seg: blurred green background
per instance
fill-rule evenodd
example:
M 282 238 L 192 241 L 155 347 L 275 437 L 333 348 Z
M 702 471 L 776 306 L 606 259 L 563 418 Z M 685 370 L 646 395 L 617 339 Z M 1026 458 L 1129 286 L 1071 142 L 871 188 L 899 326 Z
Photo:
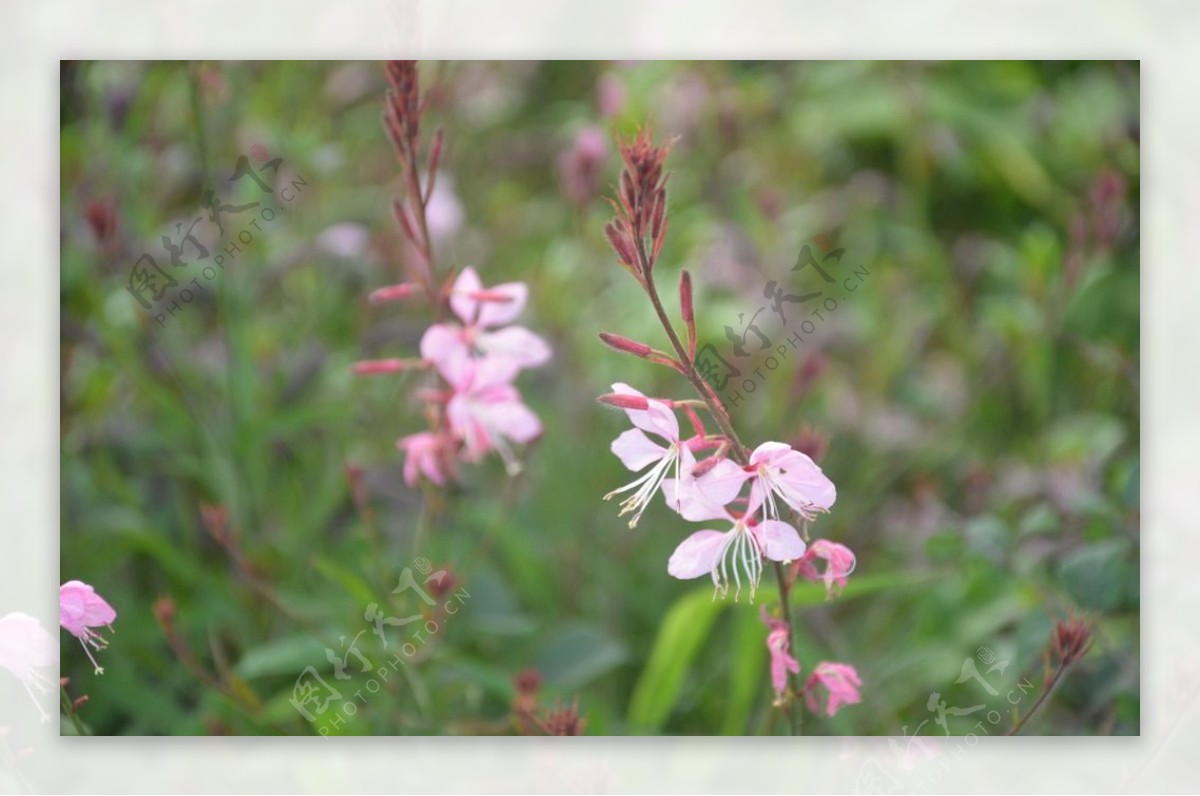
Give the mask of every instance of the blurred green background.
M 680 136 L 668 162 L 671 225 L 658 276 L 672 307 L 679 268 L 694 274 L 701 338 L 729 356 L 723 328 L 760 308 L 769 279 L 795 294 L 823 289 L 812 269 L 791 272 L 802 246 L 846 249 L 837 273 L 868 272 L 785 363 L 731 411 L 745 440 L 785 439 L 814 452 L 838 488 L 838 504 L 812 530 L 856 550 L 859 566 L 843 596 L 828 603 L 819 584 L 796 587 L 798 655 L 806 675 L 820 659 L 853 663 L 864 680 L 862 704 L 804 722 L 808 734 L 941 734 L 926 703 L 935 691 L 951 707 L 985 705 L 1010 717 L 1003 695 L 1023 676 L 1040 686 L 1052 621 L 1082 612 L 1096 621 L 1095 644 L 1027 734 L 1137 734 L 1139 727 L 1139 75 L 1137 63 L 423 63 L 427 130 L 446 129 L 435 245 L 441 265 L 476 265 L 486 283 L 524 279 L 533 296 L 521 322 L 551 340 L 555 359 L 517 382 L 547 429 L 516 480 L 491 458 L 445 498 L 404 487 L 395 439 L 423 427 L 411 379 L 351 376 L 356 359 L 413 355 L 429 316 L 419 304 L 367 305 L 370 289 L 402 280 L 401 240 L 390 212 L 401 174 L 382 126 L 383 66 L 375 63 L 63 63 L 61 85 L 61 577 L 89 581 L 119 612 L 100 678 L 72 639 L 62 650 L 72 696 L 91 695 L 80 717 L 94 734 L 443 734 L 513 732 L 514 675 L 539 670 L 538 711 L 577 703 L 589 734 L 784 732 L 773 716 L 759 605 L 712 601 L 708 581 L 680 582 L 665 574 L 670 551 L 695 527 L 655 503 L 634 532 L 600 496 L 630 479 L 607 445 L 627 424 L 593 399 L 619 379 L 654 395 L 688 396 L 680 377 L 599 345 L 600 330 L 667 346 L 636 284 L 616 264 L 602 233 L 619 167 L 611 139 L 647 123 L 658 137 Z M 386 650 L 362 615 L 371 602 L 400 617 L 425 606 L 415 592 L 392 594 L 402 570 L 445 567 L 468 597 L 375 692 L 354 660 L 339 681 L 324 651 L 354 639 L 374 669 L 387 665 L 409 628 L 394 628 Z M 161 324 L 126 291 L 131 266 L 145 252 L 179 280 L 205 286 Z M 204 205 L 207 189 L 236 206 L 272 199 L 279 212 L 209 281 L 200 274 L 260 209 L 229 215 L 220 239 Z M 309 723 L 288 701 L 307 666 L 358 704 L 331 727 L 339 702 Z M 174 269 L 162 244 L 200 216 L 210 259 Z M 247 179 L 228 182 L 240 156 L 282 158 L 270 197 Z M 1010 661 L 986 676 L 1000 696 L 959 678 L 965 659 Z M 598 130 L 610 144 L 588 170 L 576 141 Z M 776 344 L 787 340 L 768 308 L 761 327 Z M 950 719 L 950 732 L 964 735 L 981 715 Z

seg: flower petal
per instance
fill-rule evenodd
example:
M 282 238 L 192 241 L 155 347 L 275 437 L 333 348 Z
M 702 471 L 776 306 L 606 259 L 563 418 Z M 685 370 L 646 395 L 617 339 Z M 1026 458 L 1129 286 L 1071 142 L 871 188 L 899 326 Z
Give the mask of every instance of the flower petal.
M 757 446 L 751 454 L 749 460 L 750 465 L 755 466 L 772 464 L 782 455 L 792 450 L 791 446 L 785 443 L 780 442 L 768 441 Z
M 765 520 L 750 529 L 758 540 L 764 556 L 775 561 L 785 562 L 798 559 L 803 556 L 806 548 L 805 544 L 794 527 L 785 522 L 774 520 Z
M 544 339 L 524 327 L 512 326 L 498 331 L 481 333 L 476 336 L 476 345 L 485 354 L 492 357 L 505 357 L 525 367 L 537 367 L 551 359 L 551 349 Z
M 836 500 L 836 487 L 810 457 L 797 451 L 790 451 L 778 457 L 774 465 L 780 468 L 781 472 L 777 478 L 787 488 L 788 492 L 801 497 L 806 501 L 821 509 L 828 510 Z M 793 506 L 798 509 L 802 507 Z
M 670 557 L 668 564 L 668 574 L 680 579 L 691 579 L 709 574 L 719 565 L 728 541 L 729 534 L 711 530 L 701 530 L 692 534 L 679 545 Z
M 478 301 L 479 309 L 478 326 L 485 328 L 490 328 L 507 324 L 515 320 L 522 312 L 527 302 L 528 288 L 524 282 L 510 282 L 500 284 L 487 289 L 487 293 L 501 294 L 507 297 L 508 301 Z
M 479 302 L 470 295 L 481 291 L 483 287 L 481 280 L 473 267 L 468 266 L 461 271 L 452 286 L 449 301 L 451 308 L 464 324 L 472 325 L 476 323 Z
M 469 350 L 467 344 L 463 338 L 462 328 L 455 325 L 439 323 L 429 327 L 424 334 L 420 342 L 420 353 L 422 358 L 437 365 L 460 355 L 469 355 Z
M 611 445 L 611 450 L 630 471 L 639 471 L 651 464 L 662 459 L 667 453 L 667 449 L 651 440 L 641 429 L 629 429 L 617 437 Z

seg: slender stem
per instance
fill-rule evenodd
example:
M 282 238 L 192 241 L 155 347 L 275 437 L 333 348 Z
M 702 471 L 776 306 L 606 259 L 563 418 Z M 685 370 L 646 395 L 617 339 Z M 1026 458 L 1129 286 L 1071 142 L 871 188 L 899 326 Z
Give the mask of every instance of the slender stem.
M 78 715 L 75 709 L 72 701 L 67 693 L 65 686 L 60 686 L 60 701 L 63 709 L 70 719 L 76 731 L 79 736 L 85 736 L 89 734 Z
M 1025 725 L 1038 711 L 1047 700 L 1065 673 L 1068 667 L 1061 663 L 1055 672 L 1046 688 L 1028 712 L 1013 725 L 1006 734 L 1010 736 L 1017 735 Z
M 739 464 L 746 465 L 749 460 L 746 447 L 741 441 L 725 409 L 696 370 L 692 360 L 677 334 L 658 293 L 643 242 L 639 240 L 637 248 L 647 294 L 684 370 L 686 376 L 731 444 L 730 450 Z M 794 660 L 795 656 L 792 615 L 786 574 L 781 562 L 772 561 L 780 594 L 781 609 L 787 626 L 787 652 Z M 789 672 L 788 678 L 794 701 L 787 708 L 793 736 L 801 733 L 801 721 L 795 700 L 800 693 L 799 680 L 796 674 Z

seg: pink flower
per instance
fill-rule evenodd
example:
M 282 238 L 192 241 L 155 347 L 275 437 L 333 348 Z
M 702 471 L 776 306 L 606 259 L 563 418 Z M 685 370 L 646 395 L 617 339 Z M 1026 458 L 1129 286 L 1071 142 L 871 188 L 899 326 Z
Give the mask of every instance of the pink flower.
M 603 496 L 606 501 L 616 495 L 633 490 L 633 494 L 623 500 L 620 515 L 635 512 L 628 527 L 635 528 L 642 514 L 669 474 L 679 478 L 681 462 L 688 466 L 692 460 L 690 451 L 680 437 L 680 428 L 673 410 L 664 402 L 647 398 L 640 392 L 624 383 L 616 383 L 612 385 L 613 393 L 636 397 L 646 402 L 646 409 L 627 408 L 623 410 L 635 427 L 624 432 L 612 443 L 611 450 L 629 470 L 636 472 L 646 470 L 637 479 Z M 662 444 L 647 436 L 647 432 L 660 439 Z
M 788 672 L 798 674 L 800 670 L 799 663 L 791 655 L 788 649 L 788 627 L 787 622 L 771 617 L 763 611 L 759 614 L 769 629 L 766 643 L 771 655 L 770 668 L 772 684 L 775 692 L 775 705 L 781 705 L 788 688 Z
M 534 367 L 544 364 L 551 356 L 550 348 L 542 338 L 522 326 L 512 326 L 491 332 L 496 327 L 511 323 L 523 311 L 528 295 L 527 286 L 521 282 L 512 282 L 485 289 L 475 269 L 468 267 L 461 272 L 453 285 L 450 297 L 451 308 L 464 325 L 441 323 L 432 325 L 423 336 L 420 347 L 422 357 L 436 364 L 463 352 L 473 355 L 511 359 L 519 368 Z
M 14 612 L 0 618 L 0 667 L 7 670 L 20 680 L 40 713 L 43 721 L 49 721 L 50 717 L 43 709 L 33 689 L 46 693 L 50 684 L 49 678 L 37 668 L 53 666 L 55 662 L 55 646 L 54 639 L 35 618 L 21 612 Z
M 805 683 L 805 697 L 808 708 L 819 715 L 820 711 L 820 698 L 816 690 L 818 686 L 828 690 L 828 699 L 825 710 L 826 715 L 833 717 L 841 705 L 858 704 L 861 700 L 858 689 L 862 684 L 854 667 L 846 664 L 827 662 L 820 662 Z
M 600 168 L 609 151 L 605 134 L 596 126 L 584 126 L 578 133 L 571 147 L 559 158 L 558 167 L 561 187 L 568 200 L 581 208 L 594 198 L 598 190 Z
M 854 571 L 856 564 L 855 554 L 843 545 L 819 538 L 809 545 L 804 557 L 797 562 L 796 573 L 811 581 L 824 580 L 829 598 L 833 596 L 835 582 L 840 589 L 846 587 L 848 575 Z M 819 572 L 814 563 L 816 558 L 824 559 L 826 563 L 823 572 Z
M 778 519 L 780 513 L 776 498 L 780 499 L 807 520 L 813 519 L 816 513 L 828 511 L 836 499 L 836 488 L 817 465 L 806 455 L 792 449 L 789 445 L 778 442 L 767 442 L 760 445 L 752 452 L 746 469 L 750 474 L 752 482 L 748 511 L 752 513 L 762 506 L 767 519 Z
M 704 520 L 722 519 L 732 523 L 732 527 L 725 532 L 707 529 L 695 532 L 678 546 L 668 561 L 668 573 L 676 578 L 689 579 L 709 574 L 713 581 L 715 590 L 723 596 L 727 594 L 731 578 L 736 586 L 735 601 L 740 594 L 744 576 L 753 601 L 763 570 L 762 558 L 786 563 L 798 558 L 805 553 L 805 544 L 794 527 L 784 522 L 769 519 L 754 524 L 743 517 L 734 517 L 722 506 L 708 504 L 708 517 L 701 508 L 705 503 L 697 502 L 693 507 L 693 515 Z
M 89 585 L 73 579 L 60 587 L 60 625 L 81 641 L 82 645 L 95 668 L 95 674 L 102 674 L 103 670 L 92 655 L 91 649 L 100 650 L 107 646 L 107 641 L 91 628 L 106 626 L 111 630 L 111 624 L 116 618 L 116 611 Z
M 445 476 L 442 471 L 445 440 L 441 435 L 426 431 L 406 436 L 397 441 L 397 447 L 405 451 L 406 455 L 403 477 L 406 484 L 410 487 L 415 487 L 420 473 L 437 485 L 445 485 Z
M 724 516 L 723 509 L 737 498 L 745 482 L 750 476 L 742 467 L 727 459 L 720 459 L 708 471 L 698 477 L 692 477 L 692 466 L 683 468 L 679 480 L 672 479 L 663 483 L 663 490 L 669 506 L 673 508 L 685 519 L 691 521 L 702 521 Z
M 501 456 L 509 475 L 520 473 L 521 466 L 510 446 L 509 442 L 526 443 L 541 435 L 542 425 L 539 419 L 521 400 L 520 394 L 510 383 L 516 373 L 517 365 L 510 360 L 499 358 L 473 359 L 461 351 L 437 366 L 454 391 L 446 410 L 447 418 L 453 432 L 464 441 L 467 461 L 477 461 L 493 449 Z

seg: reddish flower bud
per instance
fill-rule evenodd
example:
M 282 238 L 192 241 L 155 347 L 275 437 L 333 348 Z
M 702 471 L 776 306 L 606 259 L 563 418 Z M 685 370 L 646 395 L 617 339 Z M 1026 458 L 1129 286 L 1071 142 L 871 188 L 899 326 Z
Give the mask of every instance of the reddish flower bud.
M 161 596 L 155 600 L 153 607 L 153 613 L 157 621 L 166 634 L 170 635 L 173 631 L 173 625 L 175 617 L 176 605 L 174 600 L 168 596 Z
M 355 363 L 353 367 L 353 372 L 358 375 L 382 374 L 399 372 L 405 368 L 404 362 L 399 359 L 385 359 L 383 360 L 372 360 Z
M 599 335 L 600 339 L 607 345 L 616 350 L 631 354 L 643 358 L 648 358 L 654 350 L 649 346 L 613 333 L 601 332 Z
M 646 397 L 626 394 L 611 393 L 599 396 L 598 401 L 602 403 L 623 409 L 645 410 L 649 408 L 649 402 Z
M 372 303 L 381 303 L 403 299 L 408 297 L 416 291 L 416 287 L 409 283 L 398 284 L 376 289 L 369 294 L 369 301 Z
M 1084 655 L 1090 645 L 1092 630 L 1092 624 L 1085 619 L 1076 617 L 1069 620 L 1056 622 L 1052 642 L 1054 652 L 1063 667 L 1069 666 Z
M 540 722 L 545 733 L 550 736 L 577 736 L 583 734 L 586 721 L 578 712 L 577 702 L 565 707 L 557 704 L 554 710 L 548 712 L 541 718 Z
M 688 335 L 689 357 L 694 360 L 697 343 L 697 338 L 694 311 L 693 292 L 690 274 L 687 270 L 683 270 L 680 277 L 679 293 L 681 313 Z
M 518 693 L 528 695 L 536 693 L 539 689 L 542 681 L 542 677 L 539 671 L 535 668 L 529 668 L 518 673 L 513 679 L 514 686 Z
M 101 242 L 105 241 L 115 233 L 118 225 L 118 216 L 116 210 L 109 202 L 101 200 L 93 200 L 85 207 L 85 217 L 96 239 Z

